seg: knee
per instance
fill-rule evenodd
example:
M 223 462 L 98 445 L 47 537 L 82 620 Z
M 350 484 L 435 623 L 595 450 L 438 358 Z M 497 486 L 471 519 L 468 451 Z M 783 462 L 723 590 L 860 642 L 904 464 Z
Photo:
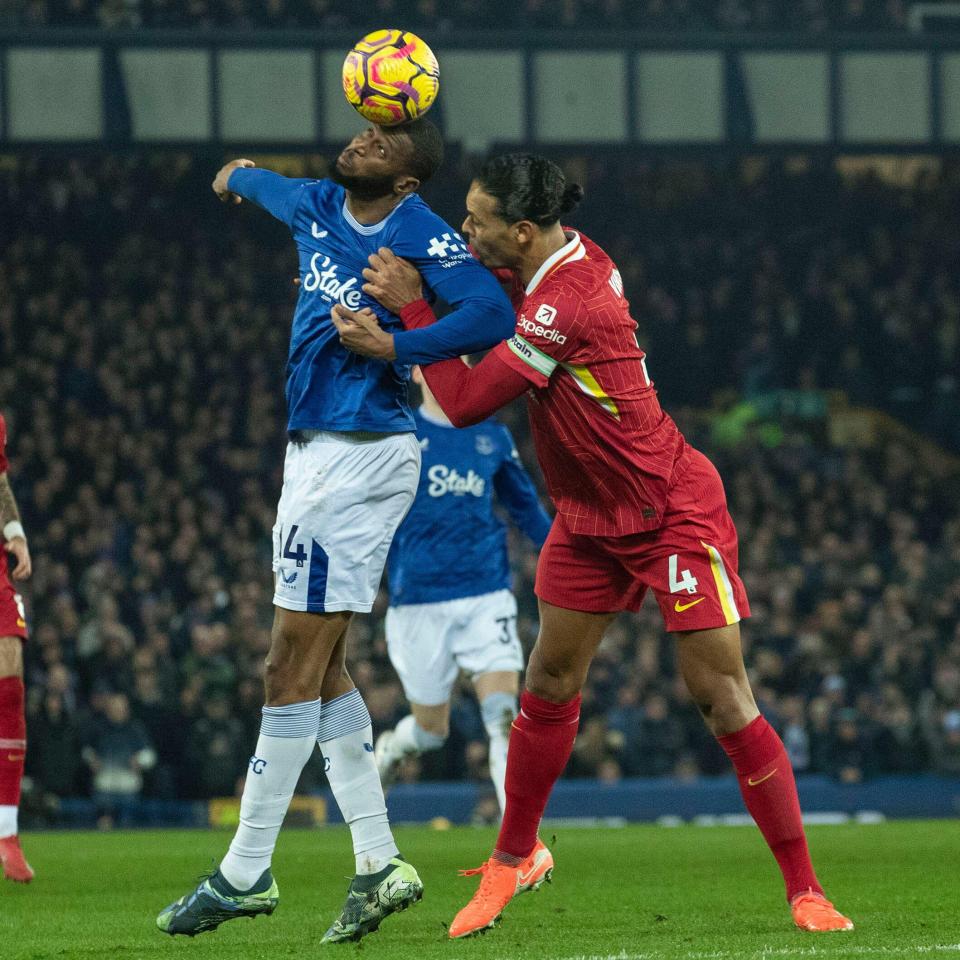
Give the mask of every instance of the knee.
M 529 692 L 542 699 L 557 703 L 565 703 L 577 696 L 582 686 L 584 678 L 574 663 L 555 657 L 546 657 L 541 654 L 537 658 L 532 657 L 528 666 L 525 685 Z
M 749 687 L 743 689 L 732 677 L 718 677 L 715 682 L 695 691 L 690 692 L 707 725 L 714 735 L 721 736 L 742 729 L 757 716 L 758 710 Z
M 266 703 L 272 706 L 279 706 L 294 703 L 299 703 L 317 699 L 320 695 L 321 684 L 316 677 L 308 676 L 291 660 L 279 657 L 272 651 L 266 657 L 264 676 Z

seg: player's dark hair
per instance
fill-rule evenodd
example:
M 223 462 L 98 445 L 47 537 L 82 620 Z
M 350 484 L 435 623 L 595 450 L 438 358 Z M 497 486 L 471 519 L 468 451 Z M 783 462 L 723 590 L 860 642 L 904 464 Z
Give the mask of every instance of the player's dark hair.
M 429 180 L 442 164 L 444 156 L 444 148 L 442 136 L 438 128 L 430 121 L 423 117 L 394 127 L 383 128 L 388 135 L 403 134 L 409 138 L 412 148 L 408 163 L 410 174 L 418 179 L 422 184 Z
M 527 220 L 544 227 L 553 225 L 565 214 L 573 210 L 583 198 L 585 190 L 577 183 L 567 183 L 565 174 L 557 164 L 541 156 L 523 153 L 512 153 L 491 158 L 484 163 L 476 178 L 483 190 L 497 200 L 499 216 L 508 223 Z

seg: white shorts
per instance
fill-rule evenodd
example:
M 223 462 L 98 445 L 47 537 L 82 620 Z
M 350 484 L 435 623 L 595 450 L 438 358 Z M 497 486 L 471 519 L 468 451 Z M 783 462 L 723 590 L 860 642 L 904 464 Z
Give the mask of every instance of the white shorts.
M 402 683 L 408 700 L 421 705 L 438 705 L 448 701 L 459 670 L 474 676 L 495 671 L 522 671 L 524 660 L 516 629 L 517 603 L 511 591 L 504 589 L 478 596 L 431 603 L 406 605 L 387 608 L 385 627 L 388 653 Z
M 283 486 L 273 533 L 274 604 L 285 609 L 306 612 L 370 611 L 377 593 L 390 544 L 416 493 L 420 471 L 420 448 L 414 433 L 386 434 L 316 432 L 307 443 L 289 443 L 286 452 Z

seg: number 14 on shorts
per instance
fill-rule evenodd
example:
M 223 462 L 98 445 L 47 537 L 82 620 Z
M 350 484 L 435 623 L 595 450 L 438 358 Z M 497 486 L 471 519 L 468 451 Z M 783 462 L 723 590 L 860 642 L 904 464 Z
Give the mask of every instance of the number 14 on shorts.
M 299 525 L 294 524 L 291 527 L 283 548 L 282 558 L 296 561 L 297 567 L 303 567 L 307 556 L 306 552 L 302 543 L 293 544 L 299 529 Z M 283 529 L 281 526 L 280 531 L 280 540 L 283 541 Z M 291 545 L 295 545 L 295 550 L 291 550 Z
M 689 569 L 685 569 L 679 572 L 679 577 L 678 579 L 679 554 L 671 554 L 668 560 L 668 566 L 669 588 L 671 593 L 678 593 L 685 590 L 690 595 L 696 593 L 698 585 L 698 580 L 694 577 Z

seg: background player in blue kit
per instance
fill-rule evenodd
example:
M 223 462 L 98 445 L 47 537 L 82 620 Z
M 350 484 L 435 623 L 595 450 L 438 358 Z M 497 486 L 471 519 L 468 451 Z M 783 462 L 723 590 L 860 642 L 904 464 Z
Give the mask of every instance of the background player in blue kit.
M 525 659 L 516 632 L 517 604 L 512 592 L 505 523 L 494 513 L 494 494 L 518 527 L 540 548 L 552 524 L 523 465 L 507 428 L 491 419 L 463 429 L 454 428 L 429 390 L 417 367 L 413 374 L 423 393 L 423 403 L 415 413 L 422 460 L 420 483 L 414 504 L 398 531 L 388 558 L 390 604 L 385 621 L 389 656 L 401 680 L 412 712 L 376 740 L 376 758 L 384 786 L 392 783 L 403 757 L 440 748 L 448 735 L 451 691 L 461 669 L 471 676 L 489 740 L 489 768 L 502 812 L 505 803 L 504 778 L 510 726 L 516 715 L 520 673 Z
M 288 443 L 274 539 L 275 617 L 265 676 L 266 698 L 259 740 L 250 761 L 241 804 L 239 828 L 217 872 L 159 914 L 157 925 L 167 933 L 195 935 L 236 917 L 273 913 L 280 894 L 269 868 L 278 833 L 301 772 L 317 741 L 324 755 L 329 784 L 352 835 L 357 868 L 342 912 L 322 942 L 354 941 L 377 927 L 384 917 L 420 899 L 422 886 L 414 868 L 400 857 L 390 829 L 374 755 L 369 713 L 345 666 L 345 633 L 353 613 L 371 610 L 394 532 L 413 501 L 420 475 L 420 450 L 407 397 L 408 365 L 485 349 L 512 335 L 515 322 L 511 306 L 495 278 L 472 257 L 462 239 L 414 193 L 440 166 L 443 150 L 439 131 L 425 120 L 398 127 L 365 129 L 342 150 L 328 180 L 288 179 L 239 159 L 222 167 L 212 189 L 224 202 L 254 201 L 288 226 L 297 245 L 301 286 L 294 316 L 287 369 Z M 433 297 L 440 296 L 453 308 L 431 331 L 410 333 L 362 289 L 369 255 L 386 244 L 418 266 Z M 344 350 L 329 313 L 335 303 L 354 310 L 371 307 L 392 337 L 389 355 L 374 361 Z

